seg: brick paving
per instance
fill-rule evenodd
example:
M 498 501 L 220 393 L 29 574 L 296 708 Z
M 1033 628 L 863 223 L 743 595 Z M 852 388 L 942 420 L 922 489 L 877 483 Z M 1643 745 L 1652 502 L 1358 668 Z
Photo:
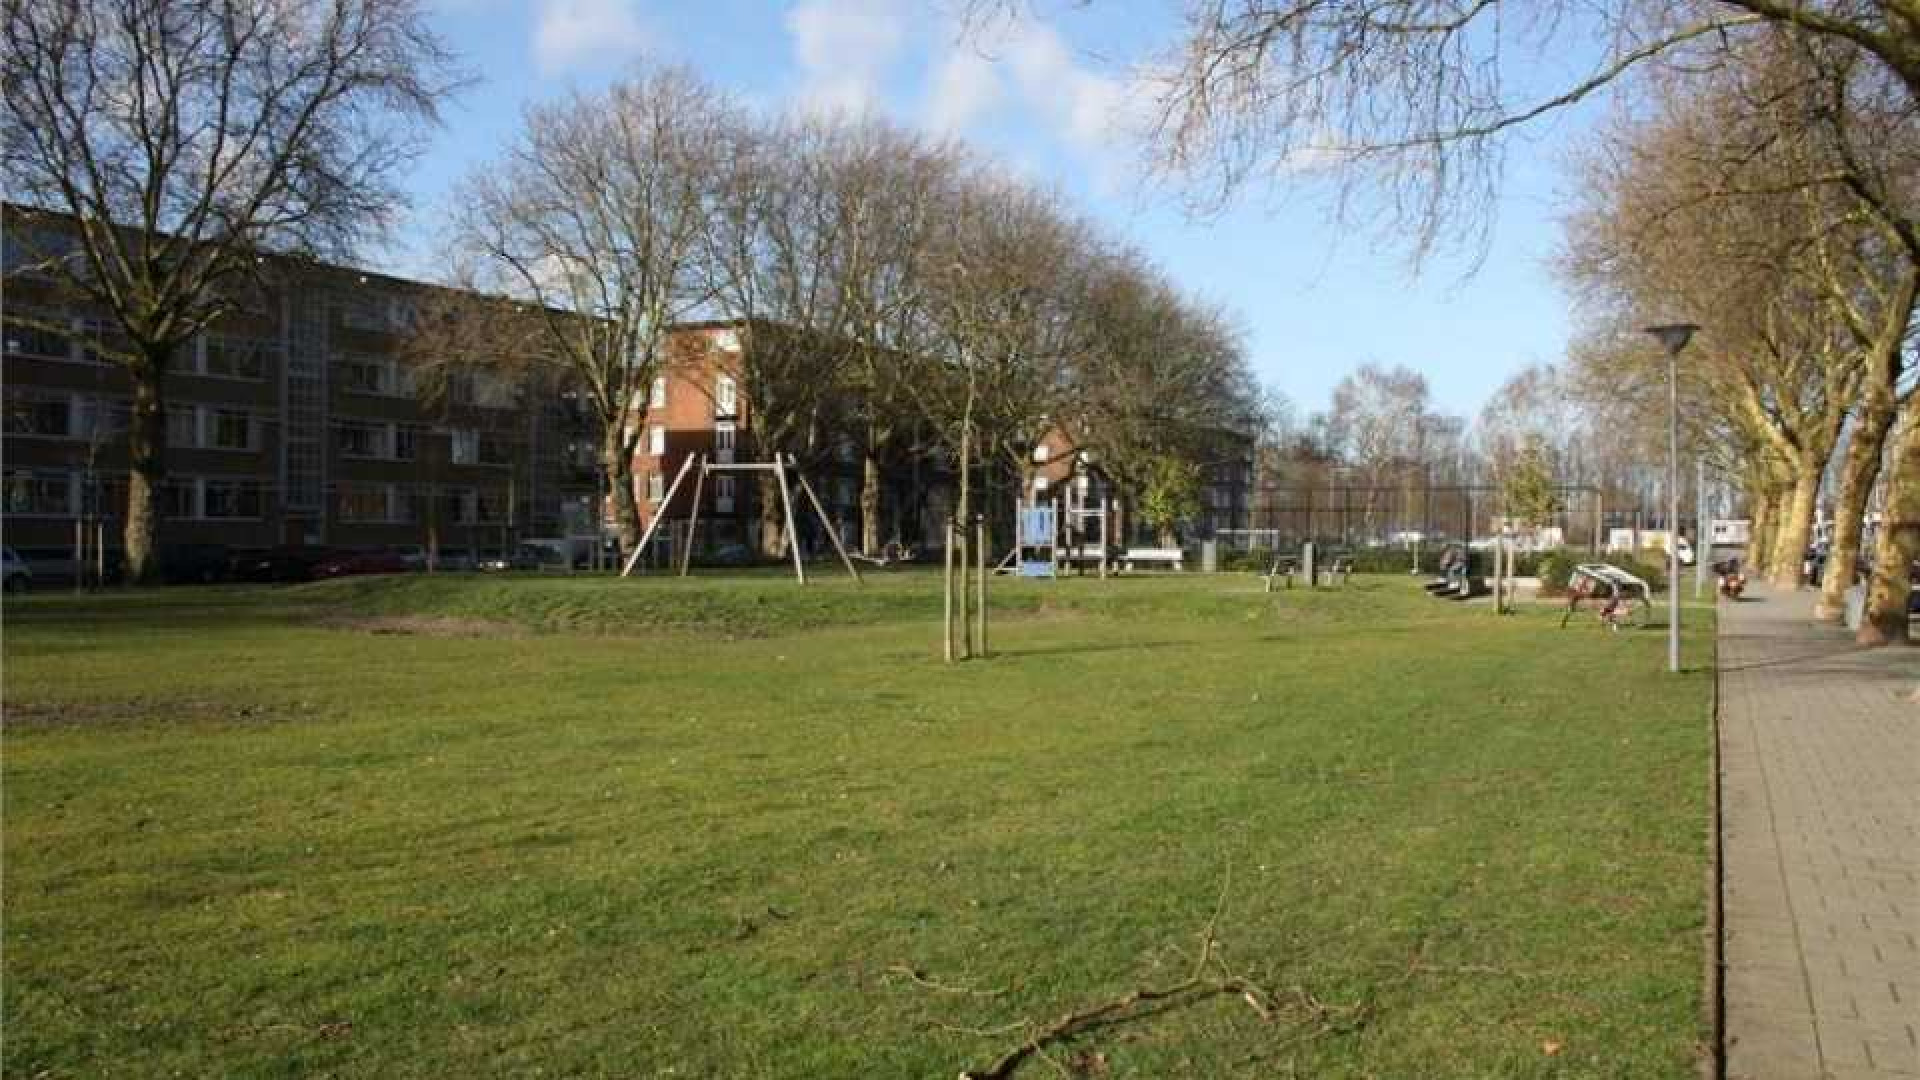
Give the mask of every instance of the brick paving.
M 1811 622 L 1812 594 L 1752 590 L 1741 604 L 1722 603 L 1719 635 L 1725 1068 L 1729 1080 L 1850 1080 L 1854 1078 L 1920 1078 L 1920 706 L 1910 698 L 1920 686 L 1920 648 L 1858 649 L 1840 629 Z

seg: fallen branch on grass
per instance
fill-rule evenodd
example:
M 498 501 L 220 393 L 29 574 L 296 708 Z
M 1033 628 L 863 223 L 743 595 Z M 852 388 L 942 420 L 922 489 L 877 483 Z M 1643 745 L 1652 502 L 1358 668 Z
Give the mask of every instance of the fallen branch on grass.
M 1218 904 L 1201 933 L 1201 947 L 1192 972 L 1184 981 L 1167 986 L 1138 988 L 1110 1000 L 1070 1012 L 1037 1029 L 1024 1021 L 996 1029 L 994 1033 L 1027 1028 L 1025 1038 L 984 1069 L 962 1071 L 959 1080 L 1005 1080 L 1033 1057 L 1050 1060 L 1046 1049 L 1085 1033 L 1220 997 L 1235 997 L 1247 1005 L 1264 1022 L 1273 1023 L 1284 1011 L 1306 1011 L 1319 1025 L 1316 1035 L 1335 1029 L 1335 1018 L 1354 1019 L 1360 1014 L 1364 1006 L 1328 1006 L 1300 987 L 1292 988 L 1285 1002 L 1251 979 L 1226 967 L 1215 932 L 1230 890 L 1231 874 L 1229 865 Z
M 920 970 L 906 965 L 892 965 L 886 969 L 886 974 L 902 976 L 924 988 L 944 993 L 983 997 L 998 997 L 1010 992 L 1014 987 L 985 990 L 945 983 L 930 977 Z

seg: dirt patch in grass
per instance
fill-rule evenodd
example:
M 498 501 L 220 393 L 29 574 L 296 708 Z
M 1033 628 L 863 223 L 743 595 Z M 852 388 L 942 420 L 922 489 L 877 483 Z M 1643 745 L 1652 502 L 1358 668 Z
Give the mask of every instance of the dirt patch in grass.
M 252 704 L 222 701 L 135 698 L 61 702 L 7 702 L 3 720 L 8 733 L 131 727 L 216 725 L 225 727 L 282 724 L 318 716 L 319 706 L 309 703 Z
M 506 621 L 472 617 L 424 615 L 379 615 L 330 620 L 328 625 L 342 629 L 379 635 L 396 635 L 447 638 L 475 638 L 524 637 L 530 633 L 529 627 Z

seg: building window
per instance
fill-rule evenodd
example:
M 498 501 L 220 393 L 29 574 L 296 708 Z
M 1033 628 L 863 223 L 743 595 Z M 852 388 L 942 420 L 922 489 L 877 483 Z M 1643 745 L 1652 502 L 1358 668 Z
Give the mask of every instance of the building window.
M 341 321 L 346 327 L 364 330 L 383 330 L 382 313 L 371 295 L 357 291 L 344 294 L 338 298 L 338 309 Z
M 656 472 L 648 475 L 647 480 L 647 497 L 650 502 L 658 503 L 664 499 L 664 476 Z
M 487 373 L 469 371 L 455 373 L 448 378 L 448 390 L 451 400 L 457 404 L 496 408 L 510 407 L 513 403 L 512 386 L 506 380 Z
M 384 458 L 384 429 L 375 425 L 350 423 L 340 425 L 337 429 L 337 443 L 339 451 L 343 456 L 363 458 Z
M 416 460 L 419 429 L 411 427 L 400 426 L 393 429 L 392 438 L 392 459 L 400 461 L 411 461 Z
M 426 492 L 417 488 L 406 488 L 398 491 L 391 503 L 395 521 L 399 523 L 412 524 L 424 521 L 427 515 L 429 506 L 429 498 Z
M 662 425 L 657 424 L 650 426 L 648 434 L 649 454 L 655 457 L 664 455 L 666 448 L 666 428 Z
M 1035 476 L 1033 482 L 1033 489 L 1036 494 L 1045 493 L 1049 488 L 1050 482 L 1048 477 L 1042 475 L 1040 476 Z
M 412 300 L 396 296 L 389 296 L 387 303 L 386 321 L 388 329 L 395 332 L 402 332 L 410 329 L 417 323 L 417 308 Z
M 76 323 L 85 337 L 82 343 L 81 356 L 82 362 L 102 364 L 115 362 L 114 353 L 123 356 L 132 354 L 132 346 L 123 329 L 117 321 L 100 318 L 89 318 Z
M 474 520 L 474 492 L 470 489 L 452 488 L 443 490 L 440 495 L 441 508 L 440 516 L 443 523 L 456 524 L 471 524 Z
M 262 516 L 262 491 L 257 481 L 246 479 L 208 479 L 203 482 L 204 509 L 203 516 L 209 519 L 254 519 Z
M 741 348 L 738 332 L 733 329 L 729 328 L 717 331 L 713 339 L 716 347 L 721 351 L 734 352 L 739 352 Z
M 259 379 L 265 375 L 267 354 L 271 346 L 259 340 L 208 334 L 203 340 L 200 374 L 228 378 Z
M 667 403 L 667 380 L 665 376 L 657 376 L 652 381 L 649 403 L 652 408 L 664 408 Z
M 97 399 L 78 398 L 73 401 L 73 430 L 78 437 L 101 440 L 124 433 L 130 425 L 131 409 L 128 404 Z
M 95 474 L 91 492 L 86 491 L 83 479 L 82 502 L 91 501 L 91 512 L 98 516 L 118 518 L 123 516 L 128 503 L 130 477 L 123 473 L 103 475 Z M 90 509 L 83 504 L 82 510 Z
M 73 484 L 71 475 L 64 471 L 12 470 L 5 475 L 6 513 L 22 515 L 69 516 L 73 513 Z
M 1033 461 L 1038 464 L 1046 464 L 1050 459 L 1050 447 L 1045 442 L 1041 442 L 1034 447 L 1032 455 Z
M 210 413 L 210 445 L 214 448 L 232 450 L 253 450 L 257 448 L 256 429 L 252 416 L 243 410 L 216 409 Z
M 385 395 L 389 393 L 389 385 L 387 375 L 387 365 L 375 359 L 362 357 L 352 357 L 340 361 L 336 367 L 342 388 L 349 393 L 369 395 Z
M 509 518 L 509 509 L 505 493 L 498 491 L 484 491 L 474 493 L 474 519 L 477 523 L 488 524 L 505 523 Z
M 720 464 L 731 464 L 735 461 L 736 439 L 736 426 L 730 421 L 716 422 L 714 436 L 716 459 Z
M 190 478 L 174 478 L 168 480 L 159 494 L 158 500 L 163 518 L 178 519 L 193 519 L 201 517 L 198 494 L 200 485 Z
M 69 401 L 63 398 L 42 398 L 14 397 L 5 401 L 4 432 L 10 435 L 63 438 L 75 433 Z
M 65 336 L 43 328 L 8 322 L 5 327 L 5 354 L 11 356 L 24 356 L 58 360 L 71 360 L 73 355 L 72 341 Z
M 177 406 L 166 409 L 166 439 L 169 446 L 185 448 L 196 448 L 200 446 L 199 423 L 199 410 L 192 406 Z
M 477 462 L 483 465 L 509 465 L 512 459 L 511 445 L 497 436 L 489 435 L 481 435 L 478 440 L 477 451 Z
M 455 465 L 471 465 L 478 464 L 480 459 L 480 438 L 478 432 L 470 429 L 456 429 L 450 432 L 451 460 Z
M 728 475 L 722 475 L 715 478 L 715 511 L 719 513 L 731 513 L 734 508 L 734 502 L 736 490 L 735 477 Z
M 338 497 L 338 511 L 341 522 L 364 523 L 382 523 L 389 519 L 389 501 L 387 489 L 383 487 L 343 488 Z
M 732 377 L 723 375 L 717 380 L 715 395 L 715 410 L 717 416 L 732 416 L 736 414 L 737 406 L 737 383 Z

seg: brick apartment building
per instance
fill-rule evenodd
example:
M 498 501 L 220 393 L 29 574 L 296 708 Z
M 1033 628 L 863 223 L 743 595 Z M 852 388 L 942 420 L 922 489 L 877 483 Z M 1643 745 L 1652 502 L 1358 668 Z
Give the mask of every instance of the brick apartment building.
M 591 422 L 563 385 L 506 382 L 479 372 L 454 378 L 435 404 L 422 401 L 404 353 L 417 319 L 446 289 L 341 267 L 284 261 L 269 263 L 264 299 L 202 334 L 177 356 L 164 387 L 168 413 L 167 484 L 162 495 L 162 550 L 205 544 L 241 550 L 286 546 L 437 551 L 444 555 L 510 548 L 521 538 L 590 536 L 607 519 Z M 0 509 L 6 541 L 50 577 L 70 571 L 77 521 L 100 524 L 110 553 L 121 547 L 129 475 L 125 435 L 132 391 L 125 371 L 88 347 L 116 336 L 106 315 L 74 304 L 13 252 L 47 249 L 46 236 L 29 245 L 9 244 L 5 281 Z M 735 321 L 678 325 L 669 336 L 666 363 L 635 423 L 643 428 L 632 473 L 643 526 L 664 515 L 663 553 L 683 543 L 694 496 L 691 482 L 666 506 L 665 494 L 686 458 L 703 452 L 719 464 L 768 460 L 755 438 L 755 412 L 742 361 L 752 339 Z M 881 464 L 881 545 L 936 549 L 951 490 L 949 470 L 920 440 L 908 438 Z M 847 546 L 859 546 L 864 461 L 846 417 L 821 416 L 800 466 Z M 714 475 L 703 493 L 696 551 L 763 548 L 757 525 L 764 496 L 754 474 Z M 1078 483 L 1082 494 L 1104 492 L 1105 481 L 1058 431 L 1036 449 L 1035 483 Z M 1233 527 L 1244 518 L 1247 494 L 1237 459 L 1209 466 L 1204 529 Z M 802 547 L 819 552 L 827 546 L 820 524 L 795 491 Z
M 452 379 L 445 402 L 430 409 L 415 393 L 401 346 L 432 286 L 338 267 L 273 264 L 265 301 L 199 336 L 166 375 L 168 481 L 163 494 L 162 546 L 207 544 L 242 549 L 288 545 L 423 548 L 435 541 L 442 552 L 499 548 L 517 536 L 549 536 L 582 530 L 594 502 L 593 440 L 559 393 L 516 386 L 480 374 Z M 63 303 L 51 283 L 9 257 L 4 295 L 4 478 L 0 485 L 6 543 L 57 573 L 82 516 L 104 523 L 109 551 L 119 548 L 126 503 L 129 379 L 120 367 L 93 354 L 85 339 L 113 339 L 103 314 Z M 23 315 L 73 329 L 62 334 L 18 321 Z
M 677 325 L 668 337 L 665 362 L 635 423 L 642 428 L 632 473 L 643 527 L 663 517 L 662 554 L 685 542 L 685 524 L 693 518 L 694 484 L 690 476 L 668 504 L 666 495 L 687 459 L 703 453 L 717 465 L 771 461 L 771 452 L 757 443 L 755 409 L 743 359 L 753 340 L 738 321 L 723 320 Z M 939 543 L 936 507 L 943 506 L 948 488 L 946 470 L 927 455 L 901 453 L 881 464 L 881 543 L 927 548 Z M 859 445 L 850 436 L 828 432 L 798 464 L 850 550 L 860 547 L 864 463 Z M 711 553 L 738 546 L 757 553 L 764 547 L 757 529 L 764 495 L 758 474 L 718 474 L 711 477 L 700 494 L 699 533 L 694 539 L 696 553 Z M 828 545 L 819 523 L 799 490 L 792 493 L 803 550 L 819 552 Z

